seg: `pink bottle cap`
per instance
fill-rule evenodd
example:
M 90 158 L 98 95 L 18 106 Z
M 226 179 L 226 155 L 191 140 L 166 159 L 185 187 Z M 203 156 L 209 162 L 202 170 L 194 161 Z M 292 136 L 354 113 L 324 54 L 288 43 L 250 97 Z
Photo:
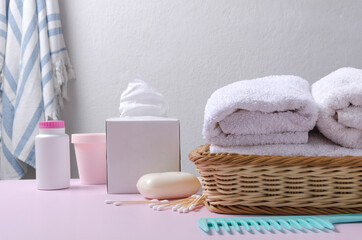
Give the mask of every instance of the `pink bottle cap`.
M 46 129 L 59 128 L 63 128 L 65 127 L 64 122 L 65 121 L 40 121 L 39 124 L 39 128 L 42 129 Z

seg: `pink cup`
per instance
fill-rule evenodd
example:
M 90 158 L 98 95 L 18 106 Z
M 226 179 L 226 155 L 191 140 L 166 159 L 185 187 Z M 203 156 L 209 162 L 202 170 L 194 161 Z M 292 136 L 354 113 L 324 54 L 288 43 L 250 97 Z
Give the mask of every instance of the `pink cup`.
M 87 134 L 72 134 L 72 138 L 71 141 L 74 145 L 75 151 L 79 174 L 80 182 L 87 185 L 106 184 L 106 137 L 105 133 L 89 133 Z

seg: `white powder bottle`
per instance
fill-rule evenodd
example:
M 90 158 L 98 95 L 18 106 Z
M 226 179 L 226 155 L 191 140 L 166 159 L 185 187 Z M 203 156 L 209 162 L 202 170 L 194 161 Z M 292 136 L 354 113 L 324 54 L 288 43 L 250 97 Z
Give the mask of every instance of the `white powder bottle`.
M 39 123 L 39 133 L 35 139 L 36 168 L 36 174 L 37 188 L 41 190 L 51 190 L 67 188 L 70 186 L 70 164 L 69 141 L 69 136 L 65 132 L 64 121 L 43 121 Z

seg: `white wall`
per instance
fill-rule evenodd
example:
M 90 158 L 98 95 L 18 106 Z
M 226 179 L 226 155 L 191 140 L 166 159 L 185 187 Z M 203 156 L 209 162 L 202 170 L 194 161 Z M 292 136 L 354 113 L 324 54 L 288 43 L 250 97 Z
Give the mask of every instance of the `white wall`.
M 64 35 L 77 76 L 77 80 L 69 84 L 69 100 L 62 112 L 69 133 L 104 132 L 106 118 L 118 116 L 119 95 L 125 88 L 128 81 L 139 74 L 165 95 L 169 102 L 171 116 L 181 119 L 182 170 L 195 173 L 193 165 L 189 162 L 187 155 L 193 148 L 204 143 L 201 133 L 204 106 L 211 93 L 221 86 L 242 79 L 248 79 L 273 74 L 292 74 L 299 75 L 312 82 L 342 66 L 350 66 L 362 68 L 362 1 L 320 0 L 291 0 L 263 1 L 249 0 L 245 1 L 213 0 L 204 1 L 198 0 L 162 0 L 156 1 L 142 0 L 60 0 Z M 73 177 L 77 176 L 76 166 L 73 155 L 72 172 Z

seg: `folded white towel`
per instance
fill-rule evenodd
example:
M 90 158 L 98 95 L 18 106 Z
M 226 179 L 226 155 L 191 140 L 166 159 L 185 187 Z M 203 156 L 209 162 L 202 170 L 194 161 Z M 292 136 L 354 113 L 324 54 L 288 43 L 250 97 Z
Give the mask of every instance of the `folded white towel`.
M 220 147 L 222 146 L 212 145 L 210 147 L 210 153 L 220 153 L 224 152 L 231 153 L 235 153 L 243 155 L 261 155 L 284 156 L 362 156 L 362 149 L 354 149 L 342 147 L 332 142 L 319 133 L 311 132 L 309 135 L 308 143 L 304 144 L 276 144 L 270 145 L 248 146 Z
M 319 108 L 319 115 L 317 123 L 317 127 L 322 134 L 331 140 L 345 147 L 358 148 L 362 148 L 362 70 L 353 68 L 342 68 L 326 76 L 312 85 L 312 94 Z
M 300 77 L 294 76 L 269 76 L 267 77 L 251 80 L 239 81 L 216 90 L 211 96 L 206 104 L 203 131 L 204 138 L 210 143 L 223 146 L 246 145 L 271 144 L 294 143 L 306 143 L 308 140 L 308 133 L 315 125 L 318 113 L 318 109 L 310 93 L 308 82 Z

